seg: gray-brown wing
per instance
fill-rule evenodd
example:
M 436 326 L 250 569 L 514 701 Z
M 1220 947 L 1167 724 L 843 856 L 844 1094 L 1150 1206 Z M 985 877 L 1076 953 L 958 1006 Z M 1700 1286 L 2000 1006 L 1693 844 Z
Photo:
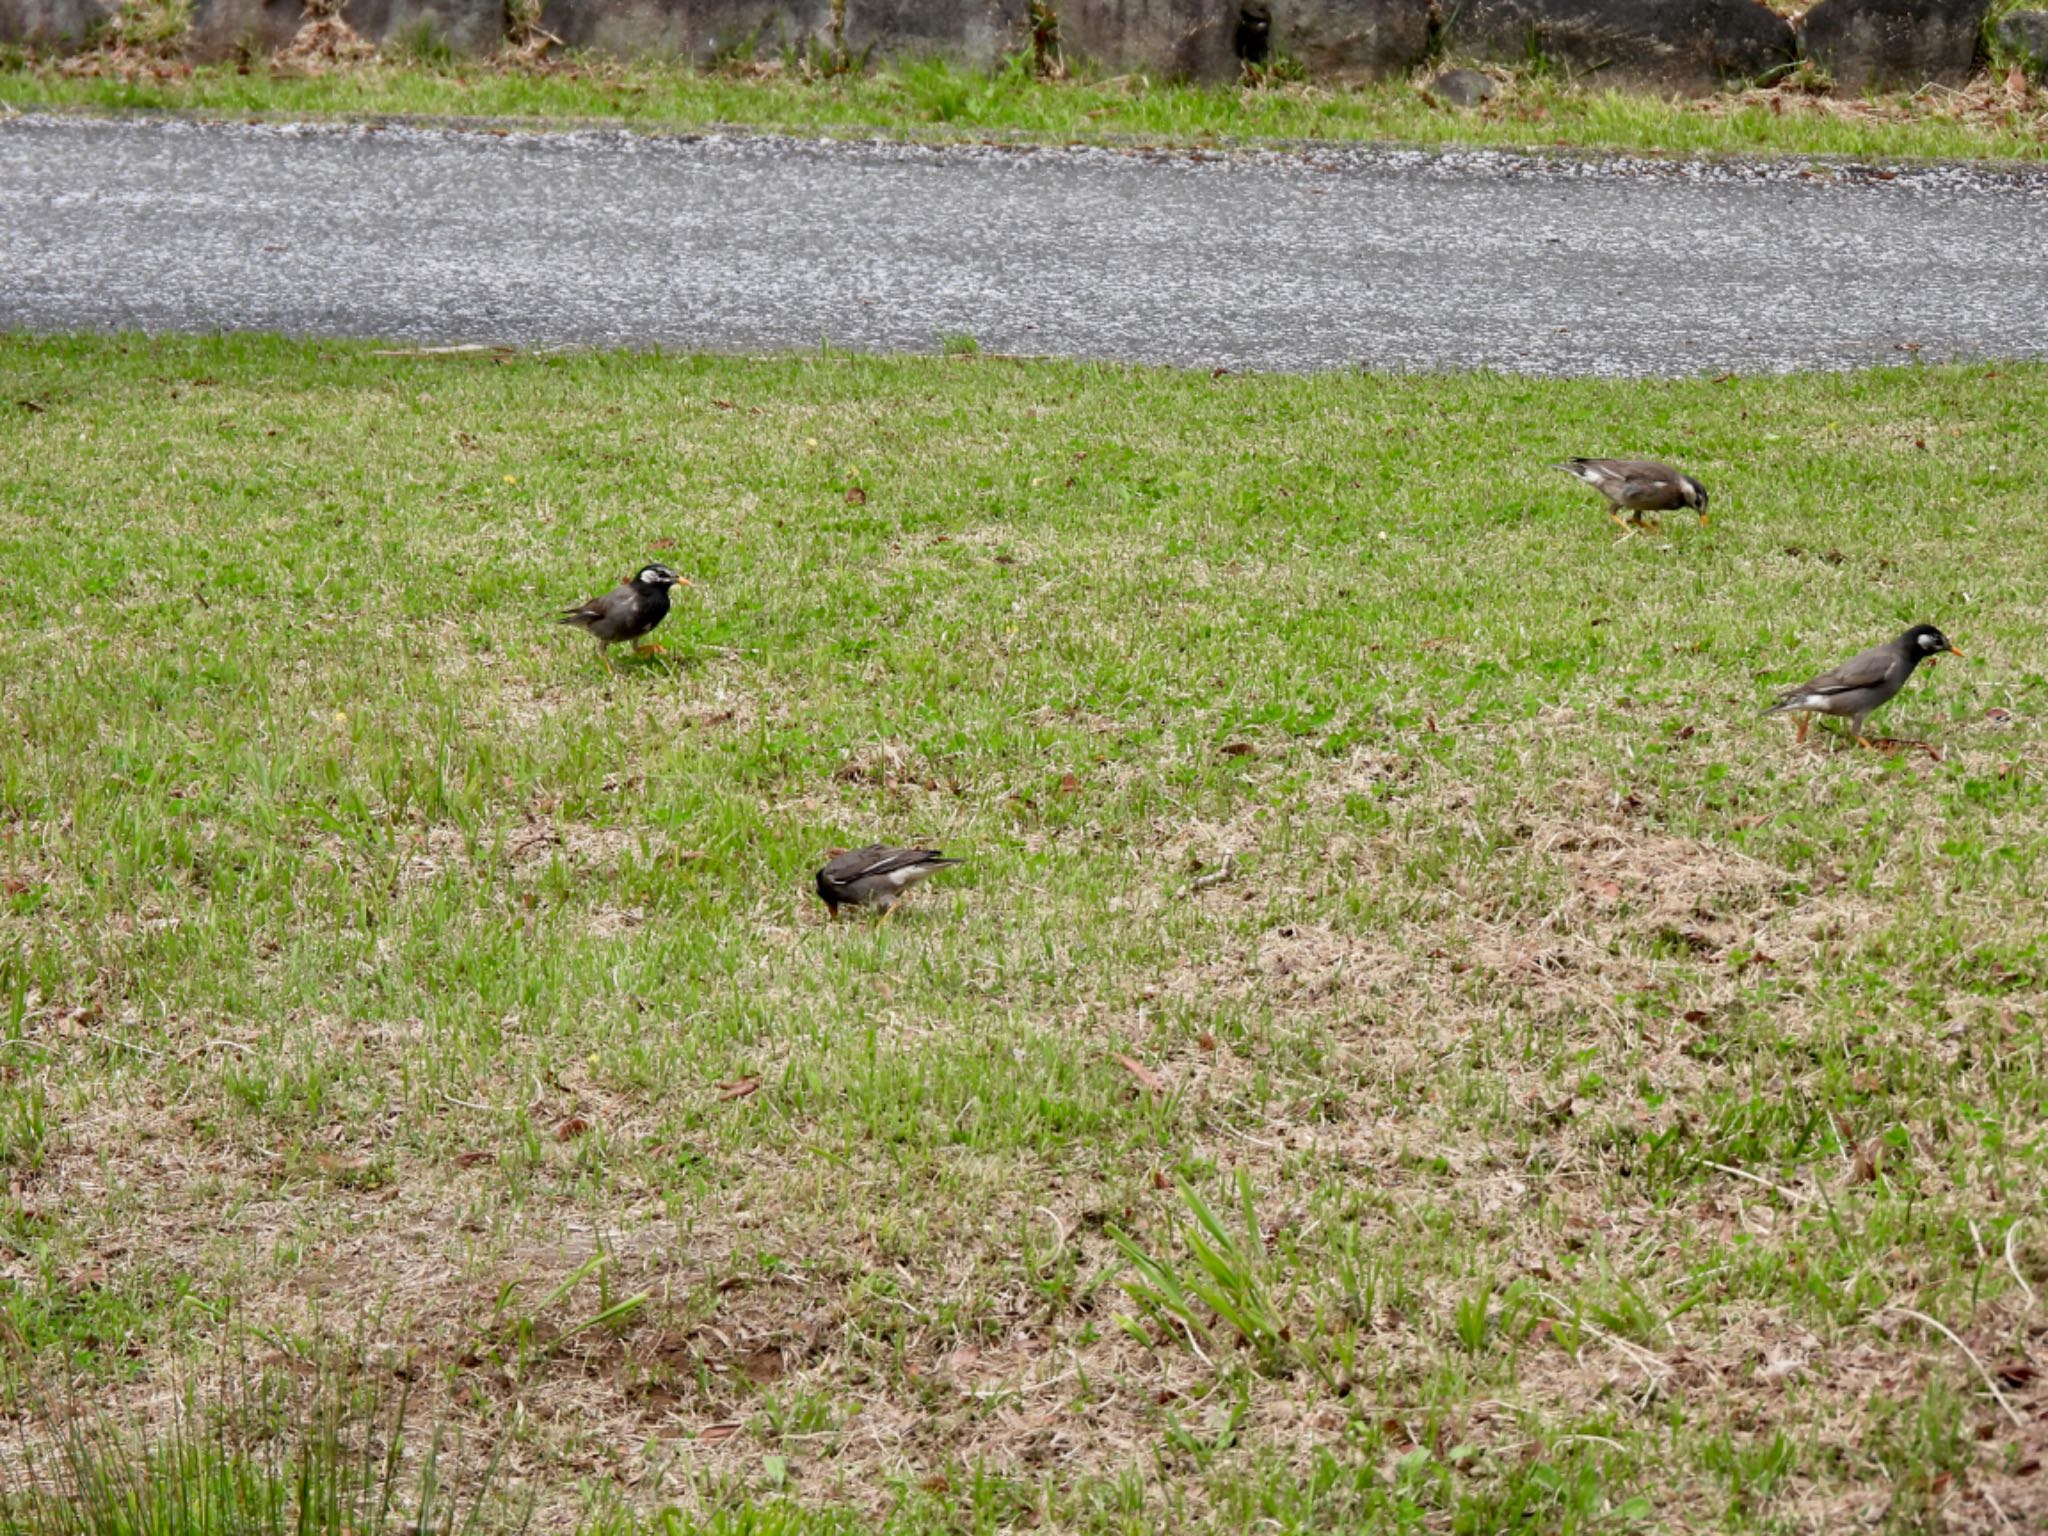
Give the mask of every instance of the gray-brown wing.
M 623 586 L 563 611 L 559 616 L 560 622 L 579 625 L 588 628 L 624 617 L 627 609 L 634 603 L 636 594 L 628 587 Z
M 827 880 L 836 885 L 845 886 L 859 880 L 883 876 L 899 870 L 942 861 L 937 850 L 896 847 L 877 844 L 844 853 L 829 861 L 822 872 Z
M 1618 496 L 1625 504 L 1667 510 L 1678 505 L 1682 497 L 1682 485 L 1677 472 L 1669 466 L 1655 461 L 1629 460 L 1605 460 L 1601 465 L 1618 481 Z
M 1871 648 L 1800 686 L 1786 690 L 1784 696 L 1831 695 L 1871 688 L 1884 682 L 1899 659 L 1895 648 L 1889 645 L 1880 645 Z

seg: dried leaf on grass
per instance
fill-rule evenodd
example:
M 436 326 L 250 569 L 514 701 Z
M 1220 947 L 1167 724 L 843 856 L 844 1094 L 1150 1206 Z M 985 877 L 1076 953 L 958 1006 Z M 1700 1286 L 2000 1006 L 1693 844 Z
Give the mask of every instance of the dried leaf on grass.
M 1112 1053 L 1112 1060 L 1123 1068 L 1143 1088 L 1157 1094 L 1164 1094 L 1168 1091 L 1166 1083 L 1153 1071 L 1129 1055 L 1122 1053 Z

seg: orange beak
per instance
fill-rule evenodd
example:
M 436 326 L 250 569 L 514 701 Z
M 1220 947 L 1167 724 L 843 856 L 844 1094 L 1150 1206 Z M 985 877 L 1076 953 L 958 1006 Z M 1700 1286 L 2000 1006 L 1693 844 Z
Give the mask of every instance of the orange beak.
M 1947 653 L 1960 659 L 1968 659 L 1966 654 L 1951 645 Z

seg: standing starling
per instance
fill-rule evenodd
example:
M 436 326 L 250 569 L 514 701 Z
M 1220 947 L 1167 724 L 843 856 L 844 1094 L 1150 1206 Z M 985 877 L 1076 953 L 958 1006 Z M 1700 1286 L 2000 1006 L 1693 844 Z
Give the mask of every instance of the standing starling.
M 650 564 L 603 595 L 561 612 L 559 622 L 580 627 L 593 636 L 607 670 L 617 673 L 607 654 L 610 645 L 632 641 L 637 654 L 646 654 L 662 647 L 638 644 L 665 620 L 671 608 L 671 588 L 692 584 L 661 564 Z
M 1852 738 L 1867 749 L 1875 745 L 1864 735 L 1868 717 L 1896 695 L 1920 663 L 1944 652 L 1962 656 L 1937 627 L 1920 623 L 1888 642 L 1867 649 L 1846 662 L 1784 693 L 1764 713 L 1801 712 L 1796 739 L 1803 744 L 1814 713 L 1849 718 Z

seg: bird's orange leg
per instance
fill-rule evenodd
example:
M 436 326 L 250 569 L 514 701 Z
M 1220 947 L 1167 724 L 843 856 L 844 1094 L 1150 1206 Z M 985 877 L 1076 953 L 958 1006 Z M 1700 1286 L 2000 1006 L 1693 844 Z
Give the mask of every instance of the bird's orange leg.
M 1795 740 L 1795 744 L 1803 745 L 1806 741 L 1812 718 L 1811 712 L 1802 712 L 1798 717 Z

